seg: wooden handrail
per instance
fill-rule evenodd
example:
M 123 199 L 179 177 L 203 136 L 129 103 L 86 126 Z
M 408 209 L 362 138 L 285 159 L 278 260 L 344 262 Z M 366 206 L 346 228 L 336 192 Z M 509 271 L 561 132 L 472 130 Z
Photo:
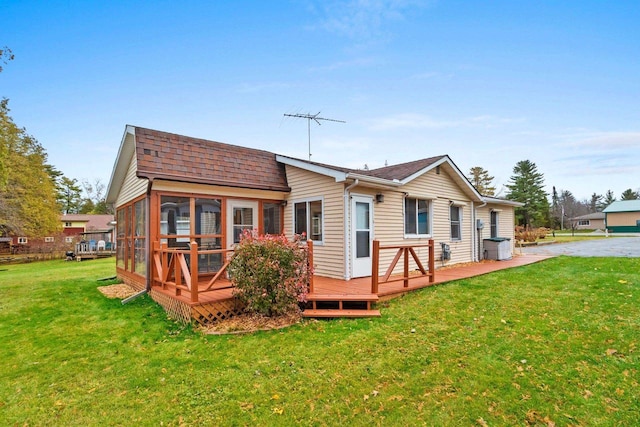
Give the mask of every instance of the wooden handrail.
M 405 288 L 409 286 L 409 281 L 414 278 L 429 277 L 429 283 L 433 283 L 435 279 L 434 241 L 430 239 L 427 244 L 411 245 L 397 245 L 381 246 L 378 240 L 373 240 L 372 280 L 371 290 L 374 295 L 378 293 L 380 284 L 402 281 Z M 397 251 L 393 259 L 382 278 L 379 277 L 380 259 L 380 250 L 396 249 Z M 420 248 L 423 247 L 428 247 L 428 269 L 425 269 L 422 263 L 415 252 L 415 248 Z M 403 258 L 403 275 L 401 278 L 389 280 L 401 257 Z M 421 274 L 413 276 L 409 276 L 409 254 L 412 257 Z

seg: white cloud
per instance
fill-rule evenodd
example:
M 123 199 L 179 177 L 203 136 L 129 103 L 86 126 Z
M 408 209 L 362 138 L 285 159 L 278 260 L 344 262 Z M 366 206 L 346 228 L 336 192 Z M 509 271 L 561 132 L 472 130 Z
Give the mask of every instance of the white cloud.
M 317 27 L 321 28 L 329 32 L 355 39 L 368 39 L 382 36 L 385 32 L 385 24 L 390 21 L 401 21 L 413 9 L 423 7 L 429 2 L 419 0 L 352 0 L 348 1 L 324 1 L 320 6 L 323 15 Z

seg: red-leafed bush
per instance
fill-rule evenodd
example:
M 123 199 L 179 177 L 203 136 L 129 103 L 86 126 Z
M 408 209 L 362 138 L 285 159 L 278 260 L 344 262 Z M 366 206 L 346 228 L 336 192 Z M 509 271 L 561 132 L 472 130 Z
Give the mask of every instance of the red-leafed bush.
M 240 243 L 235 248 L 234 254 L 229 266 L 229 271 L 234 288 L 234 295 L 247 306 L 247 311 L 267 316 L 274 316 L 284 314 L 298 309 L 298 303 L 306 301 L 309 280 L 311 272 L 308 265 L 308 254 L 305 246 L 300 245 L 298 237 L 290 242 L 285 236 L 265 235 L 260 235 L 255 231 L 244 230 Z

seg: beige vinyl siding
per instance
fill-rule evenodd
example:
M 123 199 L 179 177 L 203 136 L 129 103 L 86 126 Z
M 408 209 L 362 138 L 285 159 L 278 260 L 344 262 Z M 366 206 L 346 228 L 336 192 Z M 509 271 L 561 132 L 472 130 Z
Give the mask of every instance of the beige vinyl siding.
M 334 178 L 328 177 L 287 165 L 286 167 L 287 179 L 291 192 L 288 197 L 288 204 L 285 208 L 284 221 L 286 235 L 291 239 L 294 233 L 293 216 L 294 205 L 296 201 L 308 200 L 317 198 L 323 200 L 323 243 L 314 243 L 314 254 L 315 274 L 322 276 L 337 278 L 344 278 L 344 250 L 344 187 L 343 183 L 337 183 Z
M 480 240 L 491 238 L 490 225 L 490 212 L 495 209 L 498 214 L 498 237 L 503 237 L 511 239 L 511 253 L 513 254 L 515 249 L 514 220 L 514 208 L 510 206 L 494 204 L 488 204 L 478 209 L 477 216 L 480 219 L 484 222 L 484 229 L 480 231 Z M 481 252 L 479 257 L 483 257 L 482 252 Z
M 374 204 L 374 215 L 375 238 L 380 240 L 382 246 L 389 245 L 409 244 L 418 245 L 427 244 L 429 239 L 433 237 L 435 253 L 436 268 L 454 263 L 469 262 L 473 260 L 472 246 L 473 226 L 472 202 L 456 184 L 443 167 L 439 174 L 434 170 L 430 171 L 395 191 L 389 191 L 383 192 L 385 198 L 383 203 Z M 410 238 L 404 238 L 404 193 L 408 193 L 408 197 L 429 200 L 430 204 L 431 237 Z M 450 200 L 466 203 L 462 208 L 462 221 L 461 225 L 462 241 L 451 241 L 450 233 L 449 206 Z M 381 253 L 380 263 L 381 269 L 380 273 L 383 274 L 395 255 L 395 251 L 388 250 Z M 440 262 L 441 253 L 441 241 L 451 246 L 451 261 Z M 415 250 L 424 267 L 428 258 L 428 248 L 419 248 Z M 411 262 L 410 268 L 415 270 L 415 264 Z M 397 269 L 401 268 L 399 263 Z
M 115 205 L 120 206 L 146 193 L 148 180 L 139 178 L 136 176 L 137 162 L 135 155 L 133 155 L 122 186 L 117 197 Z
M 607 213 L 606 220 L 608 226 L 636 226 L 636 221 L 640 219 L 640 212 L 618 212 L 614 213 Z

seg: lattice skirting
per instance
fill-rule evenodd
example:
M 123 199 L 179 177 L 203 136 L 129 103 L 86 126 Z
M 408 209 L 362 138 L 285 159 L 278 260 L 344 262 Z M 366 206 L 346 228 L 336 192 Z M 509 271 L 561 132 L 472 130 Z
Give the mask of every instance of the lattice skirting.
M 186 324 L 191 322 L 191 308 L 188 304 L 172 298 L 153 289 L 149 293 L 152 299 L 162 306 L 169 317 L 180 322 Z
M 206 325 L 238 315 L 244 311 L 244 307 L 235 299 L 229 299 L 191 307 L 191 317 L 197 322 L 202 325 Z

